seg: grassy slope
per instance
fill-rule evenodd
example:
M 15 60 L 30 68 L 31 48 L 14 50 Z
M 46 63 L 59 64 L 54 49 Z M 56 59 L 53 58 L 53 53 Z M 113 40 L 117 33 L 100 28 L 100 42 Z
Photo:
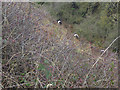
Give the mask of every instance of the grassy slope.
M 45 16 L 48 18 L 44 18 L 44 21 L 42 21 L 44 25 L 43 27 L 45 27 L 45 30 L 48 30 L 46 31 L 51 32 L 55 34 L 58 39 L 59 37 L 59 41 L 58 42 L 60 43 L 64 41 L 64 38 L 68 38 L 67 39 L 66 41 L 70 41 L 65 43 L 68 45 L 71 44 L 68 42 L 74 42 L 74 45 L 79 47 L 77 48 L 81 51 L 88 51 L 87 53 L 91 52 L 91 50 L 90 46 L 94 47 L 92 48 L 97 48 L 92 50 L 96 53 L 98 53 L 98 56 L 101 54 L 99 53 L 101 49 L 102 49 L 104 48 L 97 47 L 93 44 L 89 44 L 91 43 L 84 38 L 80 38 L 79 40 L 74 37 L 73 36 L 72 30 L 73 31 L 71 27 L 70 28 L 68 24 L 67 26 L 68 26 L 66 29 L 66 23 L 63 22 L 63 25 L 61 25 L 57 24 L 56 19 L 55 19 L 48 14 L 48 16 Z M 88 17 L 87 22 L 85 19 L 85 23 L 81 24 L 80 27 L 79 27 L 79 25 L 74 28 L 76 28 L 76 30 L 78 26 L 78 30 L 80 28 L 80 29 L 84 29 L 84 32 L 83 33 L 87 32 L 87 29 L 89 28 L 92 33 L 92 29 L 96 28 L 94 26 L 96 25 L 92 24 L 90 24 L 92 25 L 88 27 L 87 25 L 87 24 L 91 23 L 95 23 L 90 21 L 93 21 L 90 19 L 95 19 L 99 17 L 94 17 L 90 16 L 92 17 Z M 41 5 L 36 4 L 36 6 L 40 6 Z M 50 24 L 50 26 L 44 26 L 47 25 Z M 46 7 L 42 6 L 41 7 L 45 8 Z M 80 36 L 82 36 L 81 34 Z M 85 50 L 82 50 L 83 49 Z
M 72 3 L 54 3 L 53 7 L 48 7 L 52 9 L 50 9 L 51 14 L 55 17 L 60 18 L 67 23 L 68 23 L 73 25 L 73 29 L 72 32 L 77 32 L 80 36 L 85 38 L 89 41 L 94 43 L 97 46 L 104 48 L 108 46 L 111 41 L 115 39 L 116 36 L 117 38 L 117 21 L 113 20 L 116 19 L 117 19 L 117 5 L 115 8 L 115 3 L 83 3 L 76 3 L 76 7 L 78 6 L 80 8 L 77 8 L 76 9 L 72 7 Z M 92 8 L 96 6 L 97 5 L 99 6 L 95 8 Z M 113 45 L 113 50 L 115 46 L 116 47 L 117 46 Z M 61 6 L 62 4 L 62 8 Z M 56 5 L 57 4 L 59 5 Z M 65 4 L 67 5 L 64 5 Z

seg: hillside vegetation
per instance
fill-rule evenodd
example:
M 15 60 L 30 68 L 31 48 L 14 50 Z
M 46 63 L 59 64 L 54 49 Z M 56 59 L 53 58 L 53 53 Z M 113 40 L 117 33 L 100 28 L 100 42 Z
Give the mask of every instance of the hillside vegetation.
M 107 4 L 101 3 L 100 2 L 99 11 L 96 9 L 89 9 L 94 13 L 89 12 L 85 12 L 89 6 L 90 3 L 75 3 L 75 7 L 76 6 L 81 14 L 83 9 L 84 14 L 80 15 L 74 13 L 78 13 L 73 7 L 73 11 L 71 8 L 72 3 L 12 3 L 3 3 L 3 9 L 2 7 L 3 13 L 3 38 L 2 36 L 3 45 L 0 49 L 2 49 L 2 88 L 11 88 L 15 87 L 20 88 L 46 88 L 50 87 L 55 88 L 84 88 L 88 87 L 95 88 L 118 88 L 118 82 L 117 53 L 112 51 L 110 48 L 105 53 L 101 52 L 101 49 L 105 49 L 104 44 L 103 47 L 100 41 L 103 39 L 98 36 L 101 34 L 103 38 L 102 32 L 98 31 L 101 29 L 104 30 L 104 25 L 109 22 L 110 23 L 108 19 L 103 20 L 98 16 L 104 14 L 102 10 L 102 6 Z M 116 36 L 116 31 L 115 34 L 111 33 L 110 29 L 106 26 L 109 35 L 107 37 L 104 43 L 107 42 L 106 47 L 111 43 Z M 62 20 L 63 24 L 59 25 L 56 21 L 59 17 Z M 80 37 L 79 39 L 76 39 L 73 34 L 74 32 L 78 33 Z M 116 12 L 112 9 L 114 11 L 108 18 L 112 17 Z M 75 16 L 76 14 L 80 17 L 71 16 L 72 11 Z M 114 20 L 113 30 L 116 30 L 115 24 L 116 25 Z M 98 3 L 91 3 L 91 5 L 93 6 Z M 59 11 L 64 13 L 60 15 Z M 98 41 L 101 44 L 98 47 Z M 107 5 L 112 5 L 109 2 Z M 68 7 L 71 10 L 67 10 Z M 97 24 L 101 24 L 98 27 Z M 110 32 L 112 35 L 114 36 L 110 36 Z M 110 40 L 108 42 L 107 38 Z M 94 38 L 92 38 L 94 34 Z
M 78 3 L 80 2 L 75 2 L 71 3 L 46 3 L 42 4 L 51 8 L 49 9 L 52 16 L 56 17 L 58 19 L 60 18 L 62 20 L 66 23 L 72 25 L 73 29 L 72 28 L 72 32 L 74 32 L 78 33 L 80 37 L 84 37 L 85 38 L 89 41 L 95 44 L 96 46 L 104 48 L 108 46 L 110 42 L 115 39 L 118 35 L 117 20 L 117 12 L 118 8 L 117 7 L 117 3 L 111 3 L 105 2 L 107 3 L 96 2 L 92 3 L 84 2 Z M 117 43 L 113 45 L 113 51 L 115 51 L 117 47 Z

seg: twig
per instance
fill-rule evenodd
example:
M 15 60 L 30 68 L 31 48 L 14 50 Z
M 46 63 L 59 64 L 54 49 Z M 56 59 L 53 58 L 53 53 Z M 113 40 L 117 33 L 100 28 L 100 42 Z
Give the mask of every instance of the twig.
M 82 86 L 84 86 L 86 83 L 86 81 L 91 71 L 98 62 L 100 59 L 105 53 L 113 44 L 119 37 L 120 39 L 120 36 L 117 37 L 117 38 L 112 41 L 112 42 L 104 51 L 98 58 L 89 71 L 86 76 L 84 82 Z
M 19 53 L 13 54 L 13 55 L 5 65 L 9 65 L 8 64 L 12 59 L 12 58 L 21 53 L 22 52 L 17 52 Z
M 43 86 L 41 82 L 37 76 L 37 79 L 43 89 Z
M 29 84 L 27 83 L 21 83 L 23 84 L 16 85 L 5 87 L 3 88 L 8 88 L 19 87 L 23 85 Z M 34 82 L 29 83 L 32 84 L 34 84 Z

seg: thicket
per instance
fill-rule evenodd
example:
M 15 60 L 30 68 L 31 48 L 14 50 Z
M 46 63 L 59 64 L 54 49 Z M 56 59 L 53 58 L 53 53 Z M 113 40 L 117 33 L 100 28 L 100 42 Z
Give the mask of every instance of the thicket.
M 81 42 L 75 38 L 72 38 L 73 33 L 66 34 L 67 30 L 64 27 L 52 22 L 52 20 L 49 20 L 50 16 L 48 12 L 46 12 L 45 8 L 41 7 L 36 7 L 36 5 L 29 3 L 17 3 L 10 2 L 6 3 L 3 3 L 2 10 L 2 47 L 0 47 L 0 50 L 2 50 L 2 79 L 1 84 L 2 88 L 47 88 L 51 86 L 54 88 L 78 88 L 93 87 L 91 88 L 98 87 L 98 88 L 105 87 L 110 88 L 117 87 L 118 85 L 118 79 L 117 56 L 116 54 L 111 52 L 111 51 L 106 52 L 105 54 L 101 56 L 100 53 L 100 49 L 96 48 L 92 49 L 88 41 L 84 40 L 84 42 Z M 52 7 L 55 6 L 57 11 L 57 8 L 61 8 L 62 5 L 68 3 L 63 3 L 59 5 L 61 3 L 47 3 L 45 4 L 49 6 L 51 4 Z M 42 6 L 45 5 L 43 2 Z M 98 62 L 95 61 L 100 61 Z

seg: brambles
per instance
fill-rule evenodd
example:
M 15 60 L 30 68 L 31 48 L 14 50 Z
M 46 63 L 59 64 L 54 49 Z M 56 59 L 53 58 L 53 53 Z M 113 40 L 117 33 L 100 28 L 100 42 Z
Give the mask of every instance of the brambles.
M 1 47 L 3 51 L 3 59 L 2 57 L 3 62 L 2 69 L 3 73 L 2 77 L 2 83 L 3 87 L 8 88 L 16 87 L 23 88 L 46 88 L 50 86 L 53 87 L 73 88 L 88 87 L 83 85 L 85 78 L 86 75 L 89 71 L 92 66 L 96 61 L 100 54 L 98 52 L 101 50 L 93 44 L 89 44 L 89 41 L 81 37 L 79 41 L 74 37 L 73 33 L 69 32 L 69 30 L 63 26 L 64 22 L 62 25 L 58 25 L 54 23 L 50 20 L 54 19 L 50 17 L 50 15 L 45 8 L 37 8 L 34 4 L 28 3 L 3 3 L 3 17 L 7 17 L 8 23 L 3 24 L 3 47 Z M 116 55 L 110 51 L 108 51 L 108 55 L 104 55 L 100 59 L 100 60 L 92 70 L 86 81 L 89 87 L 117 87 L 117 78 L 116 80 L 117 74 L 117 62 Z M 83 32 L 82 28 L 80 32 L 84 33 L 88 31 Z M 71 25 L 70 28 L 72 28 Z M 91 47 L 92 45 L 93 49 Z M 93 51 L 94 53 L 91 52 Z M 113 61 L 112 63 L 110 62 Z

